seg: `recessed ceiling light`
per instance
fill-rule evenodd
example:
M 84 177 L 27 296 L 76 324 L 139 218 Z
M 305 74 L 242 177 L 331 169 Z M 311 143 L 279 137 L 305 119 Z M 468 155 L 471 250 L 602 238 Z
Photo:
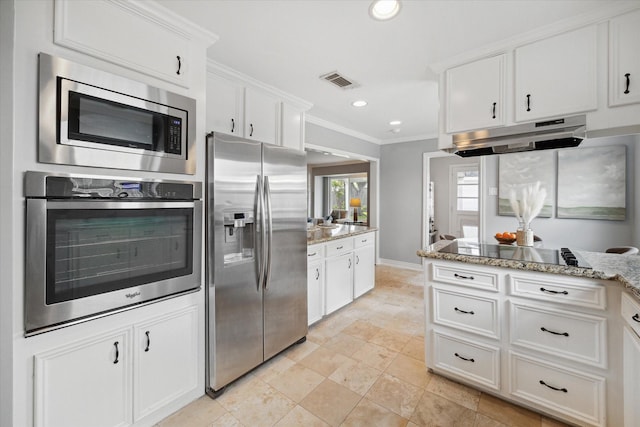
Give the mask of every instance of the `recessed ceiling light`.
M 401 124 L 403 123 L 399 120 L 394 120 L 389 122 L 389 125 L 394 126 L 396 126 Z
M 352 102 L 352 106 L 357 107 L 363 107 L 367 105 L 368 104 L 367 101 L 363 100 L 357 100 Z
M 390 132 L 393 133 L 399 133 L 400 131 L 400 129 L 398 128 L 393 128 L 395 129 L 391 129 Z
M 377 0 L 373 1 L 369 9 L 369 13 L 374 19 L 379 20 L 388 20 L 396 16 L 399 12 L 401 8 L 400 0 Z

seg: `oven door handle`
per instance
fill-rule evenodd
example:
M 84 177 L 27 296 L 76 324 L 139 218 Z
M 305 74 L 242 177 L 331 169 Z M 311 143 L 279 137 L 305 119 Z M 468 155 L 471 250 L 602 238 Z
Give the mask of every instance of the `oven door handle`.
M 85 200 L 79 201 L 75 200 L 67 201 L 56 201 L 46 200 L 46 210 L 71 210 L 94 209 L 115 210 L 130 209 L 160 209 L 183 208 L 193 209 L 195 205 L 194 201 L 148 201 L 141 202 L 135 201 L 113 201 L 97 200 Z

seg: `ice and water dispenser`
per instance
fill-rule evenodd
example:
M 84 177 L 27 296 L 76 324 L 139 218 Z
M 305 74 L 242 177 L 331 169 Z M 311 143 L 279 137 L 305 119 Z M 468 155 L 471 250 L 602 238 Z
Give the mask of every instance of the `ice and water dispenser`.
M 245 211 L 239 211 L 225 212 L 223 217 L 224 225 L 224 263 L 227 264 L 253 259 L 254 255 L 255 241 L 255 232 L 254 213 L 252 209 Z

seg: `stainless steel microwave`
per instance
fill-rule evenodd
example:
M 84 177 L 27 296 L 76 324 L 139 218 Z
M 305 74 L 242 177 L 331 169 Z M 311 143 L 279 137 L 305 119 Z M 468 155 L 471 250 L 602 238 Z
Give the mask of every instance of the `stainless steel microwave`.
M 39 151 L 38 158 L 39 162 L 175 173 L 194 174 L 196 165 L 195 100 L 190 98 L 47 54 L 39 53 Z

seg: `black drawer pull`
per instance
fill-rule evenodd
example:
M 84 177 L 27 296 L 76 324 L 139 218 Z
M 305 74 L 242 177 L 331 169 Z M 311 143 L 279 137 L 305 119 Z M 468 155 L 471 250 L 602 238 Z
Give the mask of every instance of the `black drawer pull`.
M 116 364 L 119 362 L 119 354 L 118 341 L 116 341 L 115 343 L 114 341 L 115 351 L 115 359 L 113 363 Z
M 557 294 L 568 295 L 568 293 L 565 289 L 565 291 L 556 291 L 548 289 L 545 289 L 543 286 L 542 288 L 541 286 L 540 291 L 545 292 L 551 294 Z
M 181 69 L 182 65 L 181 58 L 180 56 L 177 56 L 178 66 L 176 74 L 179 75 L 181 74 Z
M 556 335 L 561 335 L 567 337 L 569 337 L 569 334 L 566 332 L 564 332 L 562 333 L 549 330 L 544 327 L 540 327 L 541 331 L 550 333 Z
M 492 118 L 495 119 L 496 117 L 496 107 L 497 103 L 495 101 L 493 104 L 492 114 Z
M 250 132 L 249 136 L 252 137 L 253 135 L 254 129 L 253 124 L 250 124 Z
M 526 111 L 528 112 L 531 111 L 530 104 L 530 99 L 531 95 L 529 94 L 526 95 L 527 101 L 527 107 Z
M 231 120 L 232 127 L 231 128 L 231 132 L 233 133 L 235 129 L 235 122 L 233 118 Z
M 456 307 L 454 307 L 454 310 L 461 313 L 465 314 L 469 314 L 473 315 L 476 314 L 472 311 L 467 311 L 461 310 Z
M 147 331 L 145 333 L 147 340 L 146 348 L 143 350 L 146 352 L 148 352 L 150 347 L 150 333 L 151 332 Z
M 460 359 L 465 361 L 469 361 L 473 363 L 475 363 L 475 360 L 472 358 L 466 358 L 462 356 L 461 357 L 458 353 L 454 353 L 454 355 Z
M 630 73 L 626 73 L 625 75 L 626 81 L 626 88 L 624 92 L 624 94 L 628 94 L 630 93 L 629 89 L 630 83 Z
M 456 273 L 454 273 L 454 277 L 461 279 L 474 280 L 474 277 L 472 276 L 468 276 L 460 275 Z
M 545 383 L 543 380 L 540 380 L 539 382 L 540 384 L 545 386 L 553 390 L 557 391 L 561 391 L 565 393 L 566 393 L 569 391 L 565 388 L 560 388 L 554 387 Z
M 337 250 L 343 249 L 343 247 L 345 246 L 340 246 L 335 249 Z
M 311 254 L 308 254 L 308 257 L 311 257 L 317 255 L 317 252 L 315 252 Z
M 318 280 L 320 275 L 319 269 L 317 267 L 316 270 L 316 275 L 315 280 Z
M 636 313 L 633 317 L 632 315 L 632 320 L 633 320 L 640 323 L 640 314 Z

